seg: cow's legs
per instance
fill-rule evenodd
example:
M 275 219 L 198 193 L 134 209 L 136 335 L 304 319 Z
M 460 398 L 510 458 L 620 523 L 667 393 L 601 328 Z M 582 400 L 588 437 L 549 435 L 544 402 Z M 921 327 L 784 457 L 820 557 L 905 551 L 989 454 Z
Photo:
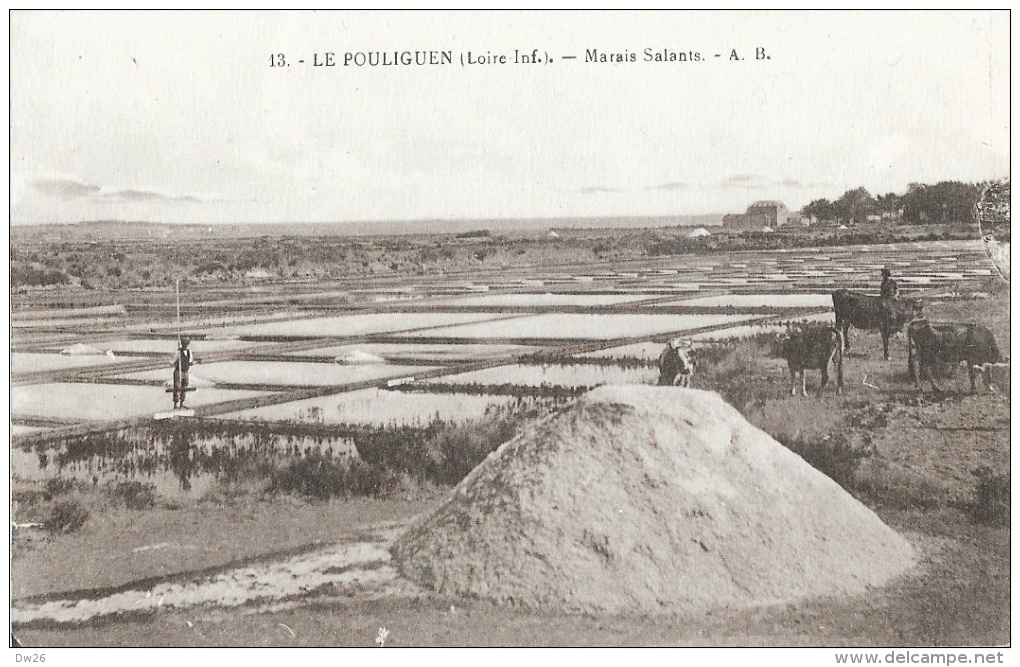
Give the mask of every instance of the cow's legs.
M 820 390 L 826 387 L 829 379 L 828 370 L 828 359 L 825 359 L 822 363 L 820 367 L 821 371 L 821 379 Z
M 884 325 L 881 329 L 881 334 L 883 345 L 884 360 L 888 361 L 892 359 L 889 352 L 889 340 L 891 336 L 891 332 Z
M 836 349 L 833 356 L 835 360 L 837 376 L 837 389 L 836 391 L 837 395 L 841 395 L 843 387 L 843 357 L 841 349 Z
M 997 393 L 995 388 L 992 383 L 992 376 L 991 371 L 992 367 L 989 365 L 985 365 L 983 368 L 987 390 L 991 393 Z
M 807 397 L 806 382 L 806 368 L 802 368 L 800 372 L 801 380 L 801 392 L 803 396 Z
M 918 385 L 918 389 L 923 392 L 922 386 L 926 376 L 934 392 L 942 392 L 935 382 L 931 370 L 931 363 L 926 362 L 922 364 L 919 359 L 918 366 L 918 370 L 920 378 L 920 382 Z
M 979 366 L 975 365 L 969 365 L 968 367 L 972 393 L 976 393 L 976 376 L 979 372 L 982 375 L 984 382 L 989 393 L 997 393 L 991 381 L 991 366 L 987 365 L 983 365 Z
M 791 367 L 789 371 L 790 376 L 791 396 L 796 396 L 796 382 L 797 372 Z
M 843 337 L 843 349 L 848 352 L 851 348 L 849 336 L 850 323 L 847 321 L 836 323 L 836 327 L 842 331 Z

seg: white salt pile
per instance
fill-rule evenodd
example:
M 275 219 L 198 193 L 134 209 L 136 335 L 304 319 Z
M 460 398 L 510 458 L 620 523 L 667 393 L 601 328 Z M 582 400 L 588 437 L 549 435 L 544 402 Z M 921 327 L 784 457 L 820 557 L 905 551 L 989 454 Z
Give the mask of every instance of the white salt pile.
M 81 343 L 77 343 L 65 349 L 61 350 L 60 354 L 74 356 L 98 356 L 107 355 L 108 351 L 100 348 L 87 345 Z
M 571 612 L 664 612 L 773 603 L 809 596 L 852 594 L 883 583 L 912 566 L 912 546 L 835 483 L 750 423 L 716 394 L 704 391 L 645 386 L 605 386 L 586 394 L 571 407 L 500 447 L 463 480 L 447 503 L 417 523 L 394 544 L 394 558 L 405 576 L 440 593 L 486 598 L 500 603 Z
M 385 359 L 379 356 L 359 350 L 351 350 L 334 357 L 334 362 L 341 364 L 379 364 L 386 363 Z

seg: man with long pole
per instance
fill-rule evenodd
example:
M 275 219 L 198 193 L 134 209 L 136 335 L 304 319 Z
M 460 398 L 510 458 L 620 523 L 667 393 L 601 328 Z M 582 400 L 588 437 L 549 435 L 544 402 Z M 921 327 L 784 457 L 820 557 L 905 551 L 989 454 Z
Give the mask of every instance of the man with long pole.
M 173 409 L 186 409 L 185 400 L 189 382 L 189 371 L 194 362 L 192 353 L 188 346 L 190 342 L 189 338 L 181 336 L 180 319 L 180 309 L 179 278 L 176 285 L 177 307 L 177 329 L 178 347 L 174 363 L 172 395 L 173 395 Z

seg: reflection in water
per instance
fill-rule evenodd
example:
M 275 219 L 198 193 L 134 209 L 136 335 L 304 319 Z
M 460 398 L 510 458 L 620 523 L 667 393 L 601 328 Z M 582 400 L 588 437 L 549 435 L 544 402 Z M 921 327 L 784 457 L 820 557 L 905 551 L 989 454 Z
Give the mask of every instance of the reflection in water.
M 191 443 L 186 439 L 183 429 L 175 431 L 173 438 L 173 444 L 170 451 L 170 464 L 180 483 L 180 489 L 186 492 L 192 490 L 192 485 L 190 480 L 193 464 Z
M 205 419 L 162 421 L 150 427 L 92 434 L 37 444 L 30 450 L 12 449 L 12 468 L 16 481 L 59 479 L 109 486 L 133 498 L 140 483 L 154 494 L 169 499 L 196 499 L 212 492 L 230 492 L 230 486 L 252 484 L 267 491 L 296 492 L 323 498 L 338 495 L 374 495 L 396 487 L 406 477 L 446 484 L 456 482 L 492 450 L 513 437 L 519 428 L 563 405 L 563 398 L 519 398 L 508 404 L 490 406 L 482 418 L 466 422 L 437 419 L 421 426 L 389 425 L 383 427 L 345 424 L 258 423 Z
M 268 479 L 273 471 L 296 459 L 310 456 L 340 464 L 358 459 L 358 454 L 349 433 L 326 434 L 268 433 L 258 426 L 214 422 L 175 422 L 166 425 L 94 434 L 36 445 L 31 452 L 12 448 L 11 470 L 18 479 L 40 480 L 58 477 L 76 479 L 96 485 L 140 482 L 152 485 L 158 495 L 167 498 L 198 498 L 218 483 Z

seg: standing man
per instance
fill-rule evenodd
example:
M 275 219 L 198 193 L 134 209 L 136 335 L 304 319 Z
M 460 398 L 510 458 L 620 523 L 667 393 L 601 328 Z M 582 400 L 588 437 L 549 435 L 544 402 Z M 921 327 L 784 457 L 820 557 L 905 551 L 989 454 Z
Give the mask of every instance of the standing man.
M 883 268 L 881 273 L 882 279 L 880 290 L 880 294 L 883 299 L 895 299 L 898 294 L 898 286 L 896 281 L 891 276 L 891 271 L 887 268 Z
M 184 404 L 189 381 L 189 369 L 195 362 L 191 350 L 189 349 L 190 339 L 186 337 L 180 339 L 179 348 L 176 355 L 174 363 L 173 384 L 173 393 L 174 409 L 183 408 L 187 408 Z

